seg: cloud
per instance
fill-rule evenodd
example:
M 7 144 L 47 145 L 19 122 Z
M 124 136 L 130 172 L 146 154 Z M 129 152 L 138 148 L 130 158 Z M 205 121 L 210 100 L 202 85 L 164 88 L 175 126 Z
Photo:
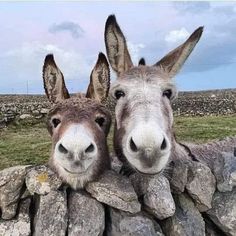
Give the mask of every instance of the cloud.
M 138 43 L 136 44 L 129 41 L 128 40 L 127 44 L 129 52 L 131 56 L 131 58 L 133 62 L 133 63 L 137 65 L 139 60 L 141 57 L 141 50 L 145 48 L 145 44 L 141 43 Z
M 169 43 L 173 43 L 180 42 L 186 39 L 190 34 L 183 26 L 180 30 L 173 30 L 168 33 L 165 38 L 165 42 L 166 41 Z
M 17 48 L 9 50 L 6 52 L 0 55 L 0 64 L 4 65 L 3 68 L 3 74 L 11 72 L 10 76 L 6 79 L 5 84 L 9 84 L 14 82 L 14 87 L 18 88 L 20 92 L 20 88 L 28 81 L 33 86 L 30 86 L 30 92 L 43 92 L 42 79 L 42 68 L 44 59 L 47 54 L 52 53 L 54 54 L 55 60 L 58 66 L 64 75 L 66 84 L 70 92 L 76 92 L 85 90 L 89 82 L 89 77 L 91 70 L 94 66 L 86 56 L 76 52 L 72 50 L 65 49 L 57 45 L 53 44 L 47 44 L 39 42 L 29 42 L 24 44 Z
M 76 23 L 68 21 L 66 21 L 58 24 L 54 24 L 49 28 L 49 32 L 54 34 L 60 32 L 69 32 L 73 38 L 77 39 L 78 38 L 83 36 L 84 35 L 84 31 L 80 25 Z

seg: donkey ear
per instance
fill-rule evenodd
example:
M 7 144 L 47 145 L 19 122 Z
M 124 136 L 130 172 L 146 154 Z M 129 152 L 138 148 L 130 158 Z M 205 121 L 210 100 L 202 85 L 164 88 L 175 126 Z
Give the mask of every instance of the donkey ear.
M 172 77 L 176 75 L 179 71 L 188 57 L 191 53 L 199 40 L 201 36 L 203 31 L 203 27 L 199 27 L 199 28 L 195 30 L 189 38 L 181 45 L 169 53 L 154 65 L 155 66 L 160 66 L 164 68 L 170 75 L 170 77 Z
M 115 15 L 110 15 L 107 20 L 106 22 L 105 29 L 105 41 L 106 49 L 109 61 L 113 69 L 118 75 L 129 69 L 129 68 L 133 66 L 133 64 L 127 47 L 126 40 L 116 20 Z
M 110 86 L 110 76 L 109 65 L 107 61 L 106 57 L 103 53 L 99 53 L 98 59 L 94 68 L 91 73 L 90 78 L 90 83 L 87 90 L 86 96 L 87 98 L 91 98 L 101 102 L 102 101 L 109 96 L 108 95 L 108 94 Z
M 146 65 L 146 62 L 144 58 L 141 58 L 138 63 L 138 65 Z
M 43 67 L 43 73 L 44 89 L 49 101 L 54 103 L 60 100 L 66 99 L 69 98 L 69 94 L 64 81 L 64 77 L 62 73 L 55 63 L 54 58 L 52 54 L 48 54 L 45 59 Z

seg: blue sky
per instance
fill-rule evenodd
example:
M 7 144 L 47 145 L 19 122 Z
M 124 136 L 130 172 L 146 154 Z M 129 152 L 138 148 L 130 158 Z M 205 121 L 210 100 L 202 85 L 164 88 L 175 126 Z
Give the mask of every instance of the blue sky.
M 50 2 L 0 2 L 0 19 L 1 24 L 0 31 L 0 58 L 1 78 L 0 93 L 26 93 L 28 88 L 28 93 L 44 93 L 42 82 L 42 66 L 44 58 L 48 53 L 54 53 L 57 64 L 64 74 L 67 86 L 70 92 L 86 91 L 90 73 L 96 61 L 98 52 L 105 51 L 103 35 L 105 22 L 108 15 L 115 14 L 120 25 L 127 39 L 132 59 L 136 64 L 140 57 L 145 57 L 147 64 L 153 64 L 171 50 L 180 44 L 199 26 L 204 26 L 203 36 L 176 79 L 179 90 L 202 90 L 228 88 L 236 88 L 236 2 Z

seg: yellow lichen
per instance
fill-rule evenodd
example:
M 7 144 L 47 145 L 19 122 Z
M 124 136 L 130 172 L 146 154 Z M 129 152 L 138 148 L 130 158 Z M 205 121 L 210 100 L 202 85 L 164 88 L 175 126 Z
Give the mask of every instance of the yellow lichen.
M 37 181 L 41 183 L 46 182 L 48 179 L 48 174 L 44 172 L 44 173 L 39 174 L 37 177 Z

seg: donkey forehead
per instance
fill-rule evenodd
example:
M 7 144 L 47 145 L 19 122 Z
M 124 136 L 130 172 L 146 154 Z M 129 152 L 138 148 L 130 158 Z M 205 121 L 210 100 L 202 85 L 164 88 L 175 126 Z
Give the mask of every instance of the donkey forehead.
M 85 114 L 85 113 L 89 114 L 98 112 L 103 113 L 104 113 L 104 115 L 108 114 L 108 112 L 105 107 L 105 106 L 94 100 L 80 96 L 82 97 L 77 97 L 64 100 L 61 101 L 57 103 L 51 108 L 49 112 L 49 116 L 52 116 L 59 113 L 59 114 L 63 115 L 63 114 L 67 115 L 69 114 L 73 115 L 77 117 L 78 116 L 82 113 Z
M 168 73 L 166 73 L 162 68 L 156 67 L 140 66 L 138 67 L 134 67 L 119 76 L 116 81 L 112 84 L 112 90 L 121 87 L 119 86 L 123 86 L 130 90 L 132 90 L 132 88 L 138 92 L 138 90 L 143 89 L 143 88 L 157 91 L 158 90 L 166 89 L 170 88 L 171 89 L 175 89 L 175 86 L 173 82 L 169 77 Z
M 167 81 L 171 79 L 169 79 L 169 75 L 162 67 L 146 66 L 137 66 L 131 68 L 122 74 L 118 77 L 119 80 L 128 79 L 138 79 L 154 81 L 157 80 L 162 80 Z

